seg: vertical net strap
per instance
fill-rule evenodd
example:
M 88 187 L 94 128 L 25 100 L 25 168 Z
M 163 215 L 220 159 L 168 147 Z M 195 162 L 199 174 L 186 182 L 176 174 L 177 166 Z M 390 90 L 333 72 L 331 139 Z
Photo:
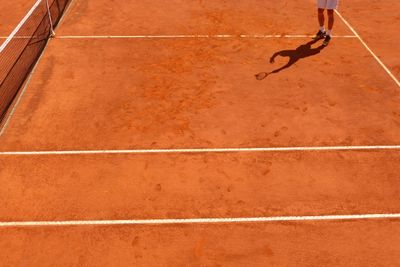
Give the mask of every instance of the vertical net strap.
M 51 35 L 52 37 L 55 36 L 54 28 L 52 18 L 49 4 L 48 0 L 46 0 L 46 6 L 49 19 L 50 26 L 51 28 Z

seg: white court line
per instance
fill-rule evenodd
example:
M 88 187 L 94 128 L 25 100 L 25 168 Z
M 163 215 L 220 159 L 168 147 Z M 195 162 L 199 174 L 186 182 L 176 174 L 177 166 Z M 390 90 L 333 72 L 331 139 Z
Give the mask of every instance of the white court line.
M 5 118 L 5 122 L 0 123 L 0 137 L 3 135 L 10 121 L 16 110 L 16 109 L 20 102 L 23 95 L 24 95 L 34 73 L 39 63 L 47 48 L 48 43 L 51 38 L 49 38 L 46 42 L 43 50 L 31 71 L 25 81 L 22 90 L 19 94 L 16 100 L 12 101 L 14 102 L 11 110 L 3 120 L 3 122 Z M 28 13 L 20 23 L 14 30 L 10 36 L 6 37 L 0 37 L 0 39 L 7 39 L 2 46 L 6 46 L 10 40 L 14 38 L 17 39 L 23 39 L 27 38 L 28 39 L 32 38 L 32 36 L 14 36 L 19 30 L 28 18 L 38 6 L 42 0 L 38 0 Z M 73 0 L 68 5 L 67 9 L 61 17 L 58 26 L 60 24 L 65 14 Z M 54 29 L 52 29 L 53 33 L 54 35 Z M 0 51 L 1 53 L 1 48 Z
M 0 156 L 23 156 L 46 155 L 74 155 L 97 154 L 159 154 L 182 153 L 223 153 L 246 152 L 280 152 L 311 151 L 346 151 L 379 150 L 400 150 L 400 145 L 389 145 L 385 146 L 333 146 L 311 147 L 269 147 L 247 148 L 197 148 L 175 149 L 142 149 L 120 150 L 76 150 L 54 151 L 6 151 L 0 152 Z
M 393 214 L 372 214 L 350 215 L 331 215 L 309 216 L 288 216 L 266 217 L 231 218 L 204 218 L 182 219 L 155 219 L 121 220 L 78 220 L 56 221 L 26 221 L 4 222 L 0 222 L 0 227 L 35 227 L 58 226 L 94 226 L 131 225 L 154 225 L 177 224 L 207 224 L 230 223 L 250 223 L 283 222 L 294 222 L 317 221 L 332 221 L 355 220 L 387 219 L 400 219 L 400 213 L 395 213 Z
M 379 58 L 369 47 L 355 30 L 350 24 L 347 20 L 345 20 L 343 16 L 336 10 L 335 11 L 336 13 L 348 27 L 353 33 L 360 41 L 363 45 L 370 53 L 381 66 L 394 81 L 397 85 L 399 87 L 400 87 L 400 83 L 399 81 L 391 72 L 386 66 Z
M 73 3 L 74 3 L 74 0 L 71 0 L 68 4 L 68 5 L 64 11 L 63 15 L 61 17 L 59 22 L 58 23 L 57 27 L 61 26 L 61 23 L 62 25 L 64 19 L 70 11 L 71 8 Z
M 271 38 L 310 38 L 314 35 L 261 35 L 253 34 L 255 35 L 247 34 L 240 34 L 236 35 L 230 34 L 203 35 L 199 35 L 90 35 L 56 36 L 56 38 L 61 39 L 173 39 L 186 38 L 190 39 L 203 38 L 257 38 L 261 39 L 266 38 L 264 39 Z M 344 35 L 342 36 L 332 36 L 335 38 L 358 38 L 354 35 Z
M 30 39 L 33 37 L 31 36 L 14 36 L 13 39 Z M 9 37 L 7 36 L 0 36 L 0 39 L 6 39 Z
M 37 0 L 35 4 L 34 5 L 20 22 L 17 26 L 12 32 L 6 39 L 2 45 L 0 47 L 0 53 L 3 52 L 3 51 L 8 44 L 13 38 L 20 29 L 31 15 L 35 10 L 41 2 L 43 0 Z

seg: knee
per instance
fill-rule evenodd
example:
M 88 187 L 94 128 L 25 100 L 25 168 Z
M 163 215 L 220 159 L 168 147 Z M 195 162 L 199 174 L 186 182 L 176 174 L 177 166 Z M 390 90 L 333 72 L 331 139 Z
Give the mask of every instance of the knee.
M 325 14 L 324 13 L 324 9 L 320 9 L 319 7 L 318 12 L 318 14 L 321 15 Z
M 334 10 L 328 10 L 327 13 L 329 18 L 333 19 L 334 15 Z

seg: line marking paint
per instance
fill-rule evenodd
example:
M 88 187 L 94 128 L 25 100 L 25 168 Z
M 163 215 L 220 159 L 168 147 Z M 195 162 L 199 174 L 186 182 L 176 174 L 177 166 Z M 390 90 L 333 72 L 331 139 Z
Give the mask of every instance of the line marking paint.
M 394 81 L 397 85 L 399 87 L 400 87 L 400 83 L 399 81 L 391 72 L 386 66 L 373 51 L 369 47 L 364 41 L 361 37 L 350 24 L 336 9 L 335 11 L 336 13 L 342 20 L 346 25 L 360 41 L 362 44 L 369 52 L 381 66 Z
M 271 38 L 310 38 L 314 35 L 268 35 L 246 34 L 240 34 L 236 35 L 230 34 L 203 35 L 199 34 L 200 35 L 91 35 L 57 36 L 54 38 L 59 39 L 169 39 L 190 38 L 194 39 L 199 38 L 197 39 L 206 38 L 257 38 L 261 39 L 266 38 L 264 39 Z M 332 36 L 335 38 L 357 38 L 357 36 L 351 35 L 346 35 L 342 36 Z
M 393 214 L 372 214 L 350 215 L 331 215 L 309 216 L 288 216 L 266 217 L 231 218 L 204 218 L 182 219 L 155 219 L 121 220 L 84 220 L 50 221 L 26 221 L 4 222 L 0 222 L 0 227 L 35 227 L 58 226 L 94 226 L 131 225 L 154 225 L 177 224 L 207 224 L 230 223 L 235 223 L 280 222 L 293 222 L 316 221 L 331 221 L 354 220 L 386 219 L 400 219 L 400 213 L 395 213 Z
M 47 155 L 74 155 L 97 154 L 157 154 L 180 153 L 224 153 L 247 152 L 278 152 L 311 151 L 351 151 L 374 150 L 400 150 L 400 145 L 380 145 L 376 146 L 338 146 L 304 147 L 265 147 L 243 148 L 196 148 L 166 149 L 139 149 L 117 150 L 83 150 L 37 151 L 6 151 L 0 152 L 0 156 L 24 156 Z
M 59 22 L 58 23 L 57 27 L 61 26 L 61 23 L 62 25 L 64 19 L 70 11 L 71 7 L 74 2 L 74 0 L 71 0 L 68 4 L 68 5 L 64 11 L 63 15 L 61 17 Z
M 35 4 L 33 6 L 28 12 L 22 20 L 21 20 L 17 26 L 12 32 L 6 39 L 2 45 L 0 47 L 0 53 L 2 53 L 5 48 L 8 44 L 13 38 L 16 34 L 21 28 L 27 20 L 36 9 L 42 1 L 43 0 L 37 0 Z
M 166 38 L 164 39 L 181 38 L 261 38 L 259 39 L 266 38 L 312 38 L 314 35 L 234 35 L 222 34 L 220 35 L 95 35 L 91 36 L 81 35 L 77 35 L 67 36 L 69 35 L 61 36 L 55 36 L 54 39 L 147 39 L 145 38 L 154 39 L 159 39 Z M 344 35 L 340 36 L 331 36 L 334 38 L 357 38 L 357 36 L 351 35 Z M 17 36 L 13 37 L 22 39 L 25 38 L 30 38 L 30 36 Z M 0 36 L 0 39 L 5 39 L 8 37 Z

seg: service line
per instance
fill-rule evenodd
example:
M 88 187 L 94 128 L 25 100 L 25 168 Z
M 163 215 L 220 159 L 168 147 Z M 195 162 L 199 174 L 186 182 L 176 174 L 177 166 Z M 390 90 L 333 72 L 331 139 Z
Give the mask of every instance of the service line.
M 204 34 L 205 35 L 199 34 L 193 35 L 63 35 L 57 36 L 54 38 L 61 39 L 185 39 L 183 38 L 192 39 L 213 38 L 217 39 L 235 38 L 263 39 L 274 38 L 312 38 L 314 35 L 285 35 L 275 34 L 271 35 L 251 34 L 216 34 L 212 35 Z M 337 36 L 332 36 L 335 38 L 358 38 L 354 35 L 339 35 Z
M 248 152 L 285 152 L 308 151 L 361 151 L 384 150 L 400 150 L 400 145 L 378 145 L 374 146 L 322 146 L 300 147 L 263 147 L 241 148 L 178 148 L 156 149 L 137 149 L 115 150 L 81 150 L 37 151 L 4 151 L 0 152 L 0 156 L 28 156 L 51 155 L 74 155 L 97 154 L 169 154 L 173 153 L 177 154 L 182 153 L 225 153 Z
M 77 220 L 55 221 L 26 221 L 4 222 L 0 222 L 0 227 L 31 227 L 66 226 L 101 226 L 124 225 L 155 225 L 178 224 L 207 224 L 250 223 L 284 222 L 294 222 L 317 221 L 333 221 L 356 220 L 387 219 L 400 219 L 400 213 L 394 213 L 390 214 L 371 214 L 349 215 L 328 215 L 306 216 L 288 216 L 266 217 L 221 218 L 203 218 L 181 219 L 154 219 L 110 220 Z

